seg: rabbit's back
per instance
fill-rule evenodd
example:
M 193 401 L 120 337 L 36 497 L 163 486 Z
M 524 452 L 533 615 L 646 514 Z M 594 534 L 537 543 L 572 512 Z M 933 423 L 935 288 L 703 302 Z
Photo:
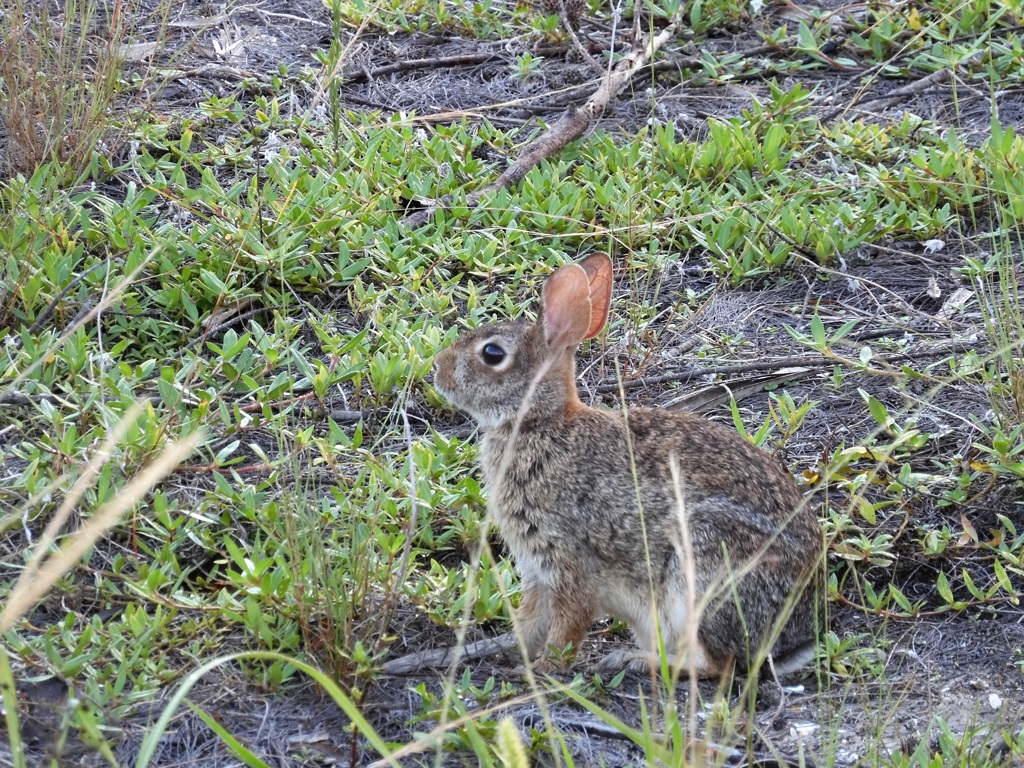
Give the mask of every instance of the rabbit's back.
M 626 413 L 581 407 L 568 409 L 561 423 L 524 418 L 517 431 L 508 423 L 486 432 L 482 445 L 482 464 L 496 524 L 526 578 L 568 578 L 592 582 L 592 598 L 597 609 L 627 620 L 633 626 L 650 618 L 651 587 L 664 624 L 684 628 L 688 620 L 682 602 L 685 589 L 687 545 L 693 559 L 698 599 L 711 592 L 701 623 L 702 640 L 714 655 L 745 658 L 748 647 L 766 638 L 784 605 L 815 565 L 822 545 L 815 513 L 806 506 L 791 477 L 775 459 L 746 442 L 734 432 L 691 413 L 635 408 Z M 799 645 L 813 632 L 812 596 L 800 597 L 776 650 Z M 680 515 L 679 495 L 686 515 Z

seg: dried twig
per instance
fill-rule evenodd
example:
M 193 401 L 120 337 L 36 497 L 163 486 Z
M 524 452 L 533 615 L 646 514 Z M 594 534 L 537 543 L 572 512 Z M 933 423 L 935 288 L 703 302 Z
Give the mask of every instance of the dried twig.
M 661 375 L 622 381 L 621 387 L 625 389 L 638 388 L 660 384 L 684 381 L 697 376 L 714 375 L 725 375 L 764 371 L 775 371 L 790 367 L 829 367 L 843 363 L 840 358 L 833 356 L 794 356 L 734 365 L 705 367 L 696 366 Z M 913 360 L 957 354 L 973 349 L 972 345 L 962 344 L 951 344 L 924 350 L 874 357 L 871 364 L 891 365 Z M 605 393 L 618 391 L 620 387 L 619 382 L 609 382 L 593 387 L 595 393 Z
M 47 306 L 37 317 L 28 330 L 30 334 L 35 333 L 43 324 L 64 297 L 89 275 L 101 266 L 109 265 L 110 261 L 99 261 L 91 267 L 78 274 L 66 287 L 59 292 Z
M 479 52 L 449 56 L 402 60 L 368 70 L 364 68 L 360 69 L 354 69 L 344 74 L 345 81 L 349 83 L 356 83 L 374 79 L 381 76 L 394 73 L 419 69 L 439 69 L 460 66 L 476 65 L 501 60 L 504 56 L 495 52 Z
M 984 59 L 984 53 L 977 53 L 958 62 L 956 66 L 942 69 L 908 83 L 885 94 L 870 96 L 863 96 L 868 87 L 866 83 L 861 89 L 849 102 L 827 114 L 820 120 L 824 123 L 830 121 L 854 108 L 869 103 L 876 103 L 876 109 L 884 109 L 899 103 L 909 96 L 913 96 L 935 87 L 944 85 L 955 76 L 956 72 L 980 66 Z M 897 56 L 876 66 L 873 71 L 867 73 L 873 80 L 884 67 L 902 57 Z
M 212 63 L 186 70 L 171 70 L 165 74 L 163 81 L 168 82 L 191 77 L 208 77 L 229 80 L 259 79 L 259 75 L 253 71 L 245 70 L 232 66 L 221 64 Z
M 605 75 L 605 67 L 592 56 L 581 41 L 575 30 L 575 26 L 578 21 L 578 12 L 570 13 L 565 0 L 557 0 L 557 14 L 563 27 L 568 34 L 574 48 L 584 61 L 600 76 Z
M 913 81 L 886 94 L 862 97 L 856 96 L 848 102 L 836 108 L 821 118 L 821 123 L 827 123 L 848 112 L 854 108 L 869 103 L 874 103 L 876 109 L 882 110 L 906 100 L 908 96 L 917 95 L 930 88 L 942 85 L 951 77 L 952 71 L 947 68 L 937 71 L 923 78 Z
M 602 114 L 613 97 L 619 93 L 630 81 L 636 72 L 647 64 L 652 56 L 673 36 L 678 22 L 673 22 L 647 44 L 639 47 L 623 58 L 606 76 L 597 90 L 583 106 L 569 110 L 549 129 L 525 148 L 517 160 L 513 163 L 493 182 L 467 196 L 466 206 L 473 208 L 485 197 L 519 182 L 533 166 L 556 153 L 585 132 L 595 118 Z M 446 207 L 449 202 L 448 198 L 433 202 L 403 219 L 401 223 L 408 228 L 414 228 L 424 225 L 437 211 Z

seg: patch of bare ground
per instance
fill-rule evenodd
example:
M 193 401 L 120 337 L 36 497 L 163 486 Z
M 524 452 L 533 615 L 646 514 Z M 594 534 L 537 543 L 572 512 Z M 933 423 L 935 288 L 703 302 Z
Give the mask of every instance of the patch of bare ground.
M 684 31 L 653 67 L 642 72 L 594 127 L 634 131 L 652 119 L 675 123 L 683 133 L 699 133 L 708 118 L 737 116 L 757 98 L 765 101 L 771 78 L 787 88 L 799 81 L 815 93 L 815 112 L 828 122 L 840 117 L 890 123 L 910 113 L 977 138 L 988 133 L 993 109 L 1007 126 L 1024 121 L 1024 90 L 1011 86 L 984 93 L 964 78 L 979 64 L 965 61 L 960 72 L 945 70 L 927 76 L 911 71 L 899 77 L 881 73 L 881 67 L 841 65 L 825 57 L 833 66 L 791 72 L 787 64 L 808 56 L 764 43 L 757 33 L 808 19 L 789 6 L 768 10 L 751 25 L 702 38 L 699 49 Z M 500 40 L 467 39 L 444 31 L 380 34 L 371 29 L 347 30 L 343 95 L 353 110 L 413 111 L 425 119 L 445 120 L 464 115 L 485 117 L 500 124 L 515 124 L 542 115 L 548 120 L 569 105 L 582 103 L 594 89 L 598 77 L 568 44 L 545 44 L 523 38 Z M 152 60 L 161 66 L 161 76 L 155 79 L 151 108 L 163 112 L 188 109 L 207 97 L 258 91 L 282 66 L 313 66 L 312 54 L 331 40 L 331 17 L 319 0 L 268 0 L 233 4 L 192 3 L 172 6 L 165 22 L 160 0 L 146 0 L 129 59 Z M 700 72 L 700 53 L 739 56 L 744 70 L 724 85 L 709 84 Z M 800 4 L 804 9 L 830 11 L 836 39 L 830 50 L 840 50 L 849 31 L 847 14 L 865 12 L 861 7 L 824 2 Z M 591 53 L 614 49 L 609 26 L 583 21 L 582 41 Z M 544 60 L 537 74 L 523 79 L 513 75 L 513 58 L 527 50 Z M 296 93 L 297 107 L 306 107 L 318 94 L 312 88 Z
M 938 250 L 913 241 L 865 247 L 831 271 L 804 264 L 764 290 L 717 290 L 695 318 L 665 322 L 685 289 L 710 287 L 702 253 L 687 254 L 655 276 L 660 311 L 646 338 L 646 354 L 622 360 L 631 403 L 697 407 L 718 419 L 729 419 L 724 397 L 752 376 L 806 368 L 785 387 L 794 400 L 817 402 L 782 458 L 796 470 L 812 469 L 837 448 L 875 430 L 859 388 L 899 411 L 915 413 L 920 428 L 942 437 L 914 460 L 924 472 L 934 460 L 969 456 L 977 430 L 966 414 L 985 418 L 990 403 L 980 384 L 938 384 L 927 376 L 931 365 L 971 350 L 987 351 L 981 316 L 963 311 L 963 292 L 977 289 L 956 271 L 965 252 L 983 254 L 984 246 L 967 230 Z M 785 761 L 853 765 L 873 742 L 904 752 L 935 736 L 934 719 L 942 716 L 952 729 L 994 739 L 997 728 L 1024 722 L 1024 677 L 1016 666 L 1024 643 L 1024 611 L 1008 603 L 980 612 L 904 619 L 833 604 L 826 628 L 847 641 L 883 651 L 874 662 L 876 678 L 815 677 L 798 689 L 765 690 L 756 709 L 755 752 Z M 633 132 L 653 119 L 674 123 L 685 136 L 700 135 L 709 118 L 734 116 L 768 93 L 767 78 L 778 77 L 785 86 L 800 81 L 815 92 L 815 111 L 825 120 L 850 117 L 887 122 L 911 113 L 978 138 L 988 132 L 993 106 L 1005 123 L 1024 122 L 1024 96 L 1011 88 L 992 94 L 955 86 L 957 76 L 888 79 L 864 70 L 830 69 L 779 75 L 779 64 L 797 54 L 767 48 L 752 28 L 702 42 L 712 53 L 737 52 L 750 63 L 745 75 L 728 85 L 710 86 L 698 76 L 694 45 L 680 39 L 594 125 Z M 473 41 L 443 33 L 381 34 L 365 29 L 352 40 L 342 95 L 351 110 L 414 111 L 424 119 L 443 120 L 470 114 L 508 125 L 528 124 L 539 115 L 549 122 L 568 106 L 585 100 L 596 86 L 594 73 L 564 45 L 539 46 L 520 40 Z M 247 3 L 186 3 L 173 6 L 167 24 L 142 23 L 138 45 L 163 28 L 160 50 L 136 49 L 160 62 L 165 75 L 149 98 L 153 112 L 186 112 L 211 95 L 256 94 L 282 64 L 305 66 L 330 35 L 330 18 L 321 0 L 259 0 Z M 373 756 L 332 702 L 310 684 L 268 693 L 231 666 L 207 675 L 188 697 L 215 717 L 240 741 L 274 766 L 365 765 Z M 569 749 L 581 765 L 627 765 L 643 760 L 636 747 L 580 708 L 556 702 L 545 715 L 534 702 L 508 704 L 508 712 L 525 735 L 548 718 L 570 737 Z M 363 714 L 386 740 L 403 742 L 434 724 L 410 721 L 423 713 L 417 684 L 439 694 L 443 671 L 427 670 L 419 675 L 377 678 L 361 693 Z M 917 520 L 970 517 L 980 529 L 999 512 L 1024 530 L 1024 515 L 1015 491 L 1001 487 L 961 508 L 941 506 L 926 487 L 910 491 L 904 508 L 881 524 L 911 537 Z M 238 765 L 217 736 L 188 708 L 177 713 L 152 765 L 217 767 Z M 823 319 L 861 320 L 848 339 L 852 360 L 868 345 L 874 355 L 869 371 L 844 373 L 842 387 L 834 384 L 833 365 L 795 342 L 782 324 L 807 332 L 815 309 Z M 48 752 L 68 687 L 25 684 L 20 690 L 30 754 L 40 761 Z M 396 653 L 449 646 L 455 638 L 405 607 L 396 618 Z M 631 351 L 631 344 L 612 341 L 613 346 L 582 362 L 584 392 L 614 405 L 613 356 Z M 621 688 L 604 694 L 600 705 L 637 728 L 651 693 L 644 679 L 628 678 Z M 118 759 L 129 765 L 165 701 L 142 705 L 119 724 Z M 897 569 L 900 590 L 913 599 L 933 600 L 934 566 L 908 557 Z M 491 675 L 526 693 L 512 656 L 474 661 L 471 675 L 480 685 Z M 545 59 L 537 75 L 522 81 L 512 76 L 511 61 L 521 51 L 537 50 Z M 106 765 L 103 759 L 75 737 L 66 747 L 60 765 Z M 623 634 L 602 632 L 582 650 L 581 668 L 598 655 L 597 645 L 630 642 Z M 767 394 L 757 386 L 740 400 L 744 415 L 767 413 Z M 583 22 L 584 40 L 598 45 L 609 38 L 604 26 Z M 295 91 L 296 109 L 305 108 L 322 95 L 312 85 Z M 701 683 L 701 719 L 718 691 Z M 894 376 L 904 365 L 926 376 L 913 381 Z M 447 754 L 440 764 L 465 764 L 466 756 Z M 709 390 L 700 403 L 685 400 L 696 389 Z M 716 761 L 727 761 L 734 745 L 725 744 Z M 465 430 L 466 424 L 437 424 L 438 429 Z M 434 762 L 430 751 L 406 762 Z M 501 630 L 488 626 L 468 639 Z M 654 284 L 637 288 L 654 297 Z

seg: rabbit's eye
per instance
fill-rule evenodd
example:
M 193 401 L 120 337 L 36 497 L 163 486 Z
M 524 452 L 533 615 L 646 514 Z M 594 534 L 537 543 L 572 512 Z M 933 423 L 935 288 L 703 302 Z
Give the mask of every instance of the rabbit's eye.
M 506 352 L 498 344 L 490 343 L 485 345 L 481 351 L 481 355 L 484 363 L 490 366 L 495 366 L 501 363 L 506 358 Z

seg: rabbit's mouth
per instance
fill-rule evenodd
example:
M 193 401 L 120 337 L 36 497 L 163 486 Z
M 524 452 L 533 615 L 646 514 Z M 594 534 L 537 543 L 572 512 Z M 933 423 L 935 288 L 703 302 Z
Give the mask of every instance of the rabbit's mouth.
M 467 402 L 465 397 L 459 397 L 457 388 L 447 386 L 440 370 L 436 368 L 433 378 L 433 386 L 442 397 L 457 408 L 470 416 L 483 431 L 495 428 L 508 419 L 508 414 L 498 408 L 490 407 L 481 407 L 471 402 Z

